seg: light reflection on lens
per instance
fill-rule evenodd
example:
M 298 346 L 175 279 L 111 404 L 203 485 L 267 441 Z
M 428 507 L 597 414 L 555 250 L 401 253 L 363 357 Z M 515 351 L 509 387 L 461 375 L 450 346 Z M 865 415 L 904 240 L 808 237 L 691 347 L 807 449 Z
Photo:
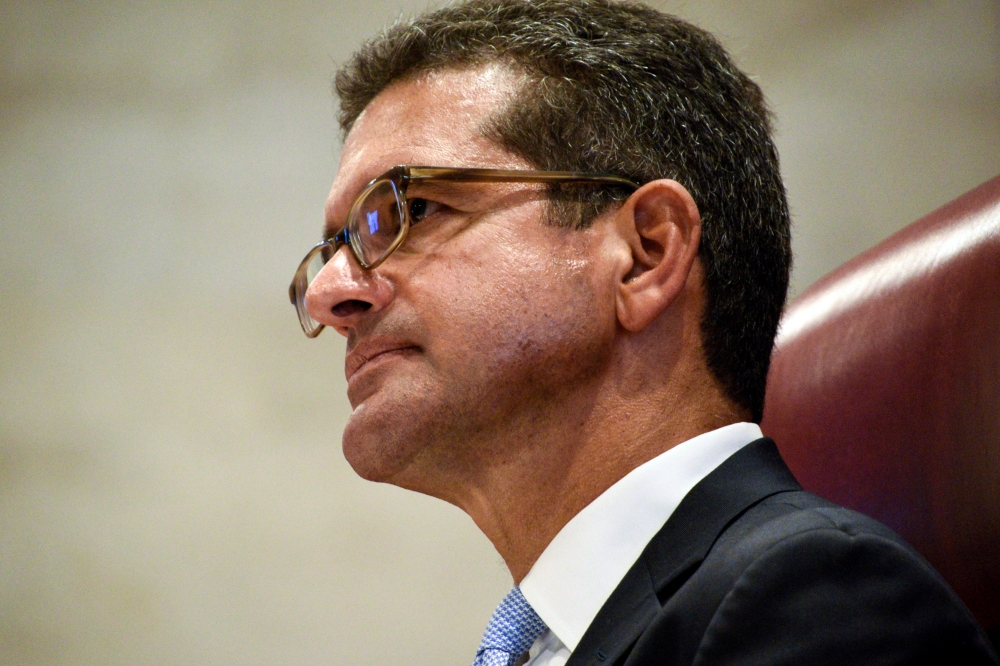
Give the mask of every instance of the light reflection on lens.
M 399 203 L 395 186 L 391 181 L 386 180 L 375 184 L 357 204 L 349 224 L 349 231 L 356 243 L 351 243 L 370 265 L 377 262 L 389 249 L 400 233 L 401 223 L 399 212 Z

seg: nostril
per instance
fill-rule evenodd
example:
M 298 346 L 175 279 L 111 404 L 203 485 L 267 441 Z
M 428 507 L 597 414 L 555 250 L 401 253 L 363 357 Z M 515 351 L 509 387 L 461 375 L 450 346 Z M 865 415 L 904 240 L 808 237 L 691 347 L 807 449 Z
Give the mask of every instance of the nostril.
M 351 299 L 339 303 L 332 308 L 332 313 L 338 317 L 347 317 L 352 315 L 359 314 L 369 309 L 373 305 L 365 301 L 355 299 Z

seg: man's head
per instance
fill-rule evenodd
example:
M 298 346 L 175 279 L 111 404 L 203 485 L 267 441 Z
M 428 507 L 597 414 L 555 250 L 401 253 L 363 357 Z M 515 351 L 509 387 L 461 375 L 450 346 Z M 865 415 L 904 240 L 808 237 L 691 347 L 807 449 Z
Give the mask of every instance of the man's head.
M 343 435 L 347 457 L 361 474 L 449 497 L 448 478 L 476 472 L 501 478 L 507 465 L 549 484 L 547 464 L 571 479 L 573 465 L 588 465 L 581 474 L 596 478 L 593 459 L 608 459 L 610 480 L 629 466 L 603 454 L 588 458 L 577 450 L 542 446 L 546 426 L 557 422 L 563 440 L 581 440 L 603 423 L 605 439 L 622 435 L 608 424 L 627 423 L 653 434 L 658 424 L 680 418 L 673 406 L 699 400 L 707 384 L 725 396 L 721 413 L 759 416 L 770 350 L 787 283 L 789 263 L 787 213 L 764 105 L 757 87 L 735 69 L 714 39 L 696 28 L 639 6 L 566 0 L 533 2 L 471 2 L 398 24 L 363 47 L 336 77 L 346 146 L 327 207 L 327 238 L 340 230 L 364 185 L 398 164 L 601 172 L 644 184 L 634 193 L 615 187 L 544 186 L 512 183 L 414 184 L 406 194 L 417 222 L 400 248 L 375 270 L 364 270 L 343 250 L 336 252 L 308 291 L 307 306 L 314 319 L 347 335 L 349 396 L 356 409 Z M 667 391 L 671 406 L 656 412 L 643 398 L 653 389 Z M 491 478 L 479 478 L 471 485 L 490 486 Z
M 476 0 L 399 23 L 364 45 L 336 76 L 336 89 L 341 101 L 340 123 L 348 133 L 366 106 L 391 83 L 428 72 L 500 64 L 518 75 L 518 84 L 482 129 L 483 135 L 538 168 L 613 173 L 641 183 L 663 178 L 678 180 L 692 195 L 701 214 L 702 236 L 699 255 L 706 272 L 706 302 L 701 331 L 709 366 L 730 397 L 759 421 L 763 410 L 765 381 L 776 327 L 785 298 L 791 261 L 787 206 L 765 104 L 759 88 L 733 64 L 713 36 L 687 23 L 639 5 L 592 0 Z M 586 225 L 616 192 L 598 189 L 587 192 L 582 214 L 558 205 L 554 211 L 558 222 Z

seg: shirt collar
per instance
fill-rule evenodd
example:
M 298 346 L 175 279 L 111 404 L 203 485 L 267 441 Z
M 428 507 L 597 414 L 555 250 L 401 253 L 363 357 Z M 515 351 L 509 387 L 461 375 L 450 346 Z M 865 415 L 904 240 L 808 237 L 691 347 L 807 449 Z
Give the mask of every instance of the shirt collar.
M 600 609 L 651 540 L 669 518 L 685 495 L 701 480 L 739 449 L 762 436 L 759 425 L 751 423 L 736 423 L 703 434 L 679 444 L 633 470 L 610 487 L 572 518 L 551 541 L 520 584 L 522 593 L 549 628 L 572 652 Z

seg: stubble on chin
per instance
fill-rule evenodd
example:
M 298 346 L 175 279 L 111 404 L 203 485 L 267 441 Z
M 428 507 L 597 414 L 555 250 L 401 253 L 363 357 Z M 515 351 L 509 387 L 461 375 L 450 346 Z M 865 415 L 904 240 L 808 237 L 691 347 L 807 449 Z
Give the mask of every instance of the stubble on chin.
M 381 482 L 390 482 L 409 466 L 418 453 L 422 438 L 413 432 L 408 432 L 421 419 L 412 391 L 400 391 L 398 387 L 383 386 L 369 395 L 355 407 L 344 429 L 342 440 L 343 451 L 346 459 L 358 475 L 367 480 Z

